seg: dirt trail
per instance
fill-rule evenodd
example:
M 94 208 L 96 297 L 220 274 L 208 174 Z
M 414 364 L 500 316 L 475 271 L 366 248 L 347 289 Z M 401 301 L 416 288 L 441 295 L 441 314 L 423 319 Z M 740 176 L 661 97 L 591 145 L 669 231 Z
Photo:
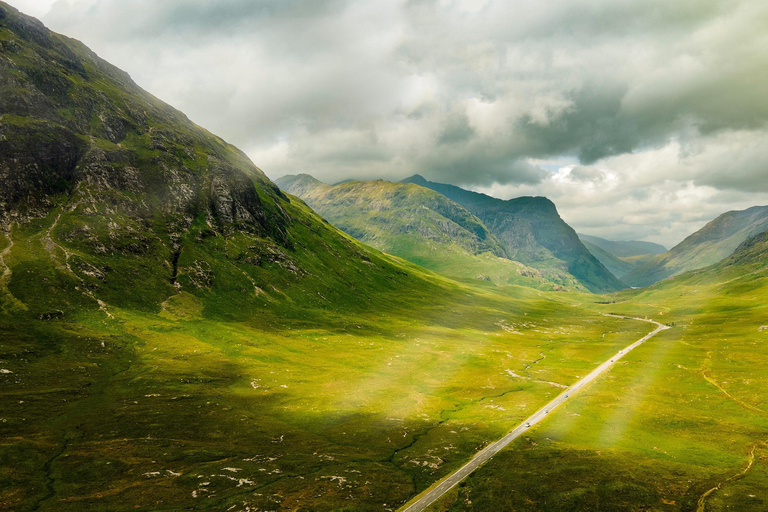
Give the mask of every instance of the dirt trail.
M 720 391 L 727 396 L 727 397 L 746 409 L 762 413 L 766 413 L 766 411 L 755 406 L 746 403 L 738 399 L 729 393 L 716 381 L 709 376 L 707 374 L 709 363 L 711 360 L 711 352 L 708 352 L 704 363 L 701 370 L 703 376 L 705 380 L 714 386 Z
M 68 261 L 73 254 L 53 239 L 51 234 L 58 224 L 62 214 L 61 211 L 57 216 L 52 225 L 47 229 L 43 245 L 49 254 L 52 260 L 56 261 L 55 249 L 57 248 L 62 251 L 65 257 L 64 265 L 59 268 L 66 268 L 67 271 L 83 283 L 85 283 L 83 279 L 73 271 Z
M 5 257 L 9 255 L 11 250 L 14 245 L 14 242 L 12 238 L 10 233 L 10 229 L 4 229 L 3 232 L 4 236 L 8 239 L 10 245 L 0 252 L 0 263 L 4 267 L 3 276 L 8 278 L 12 273 L 12 272 L 9 266 L 5 261 Z
M 748 473 L 753 467 L 755 460 L 755 451 L 758 446 L 765 443 L 758 443 L 753 445 L 750 452 L 747 466 L 740 472 L 730 477 L 704 493 L 697 502 L 697 512 L 705 512 L 706 500 L 710 495 L 718 490 L 726 483 L 739 479 Z

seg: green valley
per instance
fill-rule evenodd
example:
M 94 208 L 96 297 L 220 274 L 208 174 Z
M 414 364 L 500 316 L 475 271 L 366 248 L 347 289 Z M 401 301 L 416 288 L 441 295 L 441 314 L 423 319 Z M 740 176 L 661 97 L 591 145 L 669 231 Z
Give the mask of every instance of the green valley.
M 19 512 L 141 511 L 396 511 L 516 428 L 523 433 L 430 506 L 429 510 L 676 511 L 765 510 L 768 506 L 768 234 L 767 207 L 725 213 L 669 251 L 648 242 L 615 242 L 575 233 L 549 198 L 525 196 L 504 200 L 415 176 L 399 182 L 349 180 L 331 186 L 303 173 L 272 181 L 245 153 L 138 86 L 131 77 L 87 48 L 0 0 L 0 510 Z M 339 35 L 318 31 L 306 14 L 314 9 L 337 22 L 337 6 L 292 4 L 287 12 L 259 3 L 270 33 L 284 22 L 313 45 Z M 571 104 L 546 95 L 548 103 L 525 127 L 563 126 Z M 441 140 L 470 145 L 491 119 L 479 115 L 450 131 L 437 131 Z M 211 6 L 204 2 L 180 11 L 163 2 L 169 18 L 183 25 Z M 333 136 L 345 140 L 353 123 L 327 96 L 317 96 L 345 128 Z M 398 102 L 398 120 L 414 123 L 430 109 L 407 111 Z M 548 406 L 586 377 L 584 387 L 550 411 Z M 278 104 L 273 138 L 281 140 L 286 115 Z M 360 149 L 356 165 L 387 161 Z M 295 158 L 306 148 L 285 142 L 284 157 Z M 304 131 L 315 136 L 319 127 L 297 114 Z M 355 86 L 335 92 L 354 104 Z M 273 44 L 267 49 L 283 57 L 294 50 Z M 315 82 L 307 76 L 291 77 L 291 83 Z M 543 407 L 540 420 L 524 422 Z
M 562 419 L 538 427 L 512 450 L 507 450 L 473 475 L 437 509 L 474 510 L 495 507 L 518 510 L 668 510 L 760 510 L 766 507 L 765 495 L 768 488 L 768 414 L 763 405 L 768 386 L 765 370 L 768 309 L 761 299 L 767 292 L 766 232 L 745 242 L 734 255 L 704 270 L 691 272 L 640 291 L 622 292 L 611 305 L 594 306 L 599 310 L 661 318 L 675 327 L 657 336 L 656 340 L 633 351 L 602 385 L 590 388 L 584 398 L 567 403 L 559 413 Z M 511 486 L 513 493 L 503 492 Z

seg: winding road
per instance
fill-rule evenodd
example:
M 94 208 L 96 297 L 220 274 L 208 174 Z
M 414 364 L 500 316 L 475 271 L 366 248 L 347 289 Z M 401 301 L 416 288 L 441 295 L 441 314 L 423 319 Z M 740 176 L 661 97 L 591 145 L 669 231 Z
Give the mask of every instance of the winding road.
M 529 417 L 498 441 L 490 444 L 474 456 L 470 461 L 453 473 L 445 477 L 436 484 L 417 496 L 401 508 L 401 512 L 421 512 L 446 493 L 488 460 L 531 427 L 545 418 L 547 414 L 607 370 L 626 354 L 658 333 L 671 327 L 652 320 L 606 314 L 605 316 L 643 321 L 656 324 L 656 329 L 623 349 L 566 390 Z

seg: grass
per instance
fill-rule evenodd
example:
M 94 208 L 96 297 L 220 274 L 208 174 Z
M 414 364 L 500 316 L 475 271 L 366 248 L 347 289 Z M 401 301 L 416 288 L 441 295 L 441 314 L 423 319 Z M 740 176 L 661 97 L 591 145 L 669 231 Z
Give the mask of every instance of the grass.
M 181 293 L 171 285 L 170 245 L 161 226 L 148 231 L 141 254 L 118 250 L 96 257 L 93 245 L 137 237 L 113 231 L 110 222 L 138 231 L 142 228 L 116 212 L 89 216 L 77 209 L 53 210 L 48 217 L 10 230 L 14 244 L 4 259 L 13 271 L 4 293 L 0 353 L 2 458 L 0 504 L 10 510 L 159 510 L 394 509 L 460 465 L 615 352 L 648 332 L 648 324 L 602 316 L 608 312 L 652 317 L 675 326 L 629 354 L 618 365 L 486 465 L 436 507 L 445 509 L 598 510 L 692 510 L 708 489 L 707 511 L 736 502 L 748 509 L 765 488 L 763 434 L 768 424 L 761 399 L 768 390 L 761 339 L 768 335 L 768 307 L 761 303 L 766 283 L 761 259 L 744 259 L 746 267 L 696 273 L 646 289 L 608 296 L 542 291 L 470 280 L 460 284 L 363 246 L 316 222 L 301 203 L 285 204 L 296 220 L 289 237 L 315 250 L 288 250 L 241 232 L 213 235 L 203 222 L 194 222 L 181 240 L 177 275 Z M 85 223 L 89 226 L 87 237 L 72 237 Z M 742 475 L 753 447 L 755 463 Z M 100 279 L 92 270 L 112 268 Z M 262 265 L 244 263 L 259 256 Z
M 6 114 L 8 155 L 22 165 L 4 207 L 17 220 L 0 240 L 4 266 L 0 292 L 0 509 L 17 511 L 336 510 L 392 510 L 457 467 L 606 358 L 647 332 L 648 324 L 602 316 L 608 312 L 650 316 L 676 325 L 623 358 L 623 362 L 472 476 L 438 506 L 452 509 L 683 510 L 728 508 L 762 510 L 766 487 L 765 338 L 768 334 L 764 248 L 759 245 L 739 265 L 693 274 L 648 289 L 603 297 L 588 294 L 545 292 L 513 285 L 517 267 L 491 272 L 487 251 L 469 263 L 457 248 L 434 269 L 465 279 L 460 283 L 362 245 L 318 218 L 305 204 L 282 195 L 243 154 L 139 89 L 120 72 L 92 56 L 81 44 L 56 35 L 29 37 L 8 8 L 0 28 L 2 41 L 14 40 L 19 53 L 8 53 L 7 71 L 25 87 L 5 90 L 15 105 L 38 107 Z M 597 285 L 605 281 L 590 261 L 575 259 L 572 269 Z M 431 246 L 395 241 L 426 265 Z M 478 236 L 479 223 L 458 211 L 455 224 Z M 539 204 L 542 219 L 555 208 L 543 199 L 523 200 Z M 235 220 L 237 208 L 256 214 L 250 222 Z M 423 229 L 427 234 L 443 221 L 434 217 Z M 475 280 L 475 272 L 494 276 L 491 282 Z M 230 204 L 233 218 L 218 215 Z
M 188 268 L 205 254 L 216 276 L 209 290 L 184 282 L 181 292 L 155 287 L 152 293 L 169 294 L 160 308 L 152 298 L 142 307 L 111 292 L 127 285 L 111 274 L 103 282 L 83 272 L 77 260 L 96 265 L 86 246 L 66 242 L 66 233 L 78 229 L 77 218 L 53 212 L 48 218 L 10 233 L 15 243 L 7 259 L 13 271 L 8 289 L 28 310 L 3 315 L 0 348 L 2 419 L 2 506 L 14 510 L 178 510 L 308 508 L 315 510 L 395 508 L 454 468 L 560 391 L 558 386 L 574 380 L 647 330 L 646 325 L 609 318 L 560 300 L 567 295 L 516 287 L 496 288 L 462 285 L 391 259 L 420 284 L 418 290 L 379 284 L 379 296 L 360 302 L 360 296 L 330 303 L 317 295 L 320 280 L 281 281 L 278 269 L 257 267 L 251 278 L 266 290 L 269 281 L 281 291 L 238 298 L 240 287 L 250 286 L 236 257 L 245 245 L 236 236 L 205 239 L 202 247 L 183 249 L 178 268 Z M 106 264 L 142 276 L 142 259 L 116 255 Z M 47 234 L 73 254 L 68 260 L 75 272 L 67 272 L 64 249 L 46 246 Z M 62 309 L 65 315 L 42 321 L 38 312 Z M 94 219 L 90 231 L 97 236 L 110 219 Z M 105 312 L 82 290 L 85 285 L 105 303 Z M 239 310 L 257 297 L 255 314 Z M 587 300 L 587 296 L 568 294 L 568 301 Z M 39 285 L 41 275 L 56 282 Z M 386 257 L 369 252 L 372 262 Z M 301 266 L 314 274 L 308 260 Z
M 765 471 L 765 448 L 768 414 L 763 402 L 768 390 L 765 344 L 768 332 L 759 329 L 768 322 L 768 308 L 759 298 L 765 296 L 766 277 L 752 269 L 722 266 L 705 272 L 689 274 L 643 291 L 625 292 L 615 297 L 616 303 L 596 306 L 599 310 L 649 316 L 675 325 L 627 355 L 617 366 L 520 440 L 470 477 L 458 491 L 433 508 L 437 510 L 697 510 L 701 503 L 703 510 L 763 510 L 768 482 Z M 754 464 L 748 464 L 754 448 Z

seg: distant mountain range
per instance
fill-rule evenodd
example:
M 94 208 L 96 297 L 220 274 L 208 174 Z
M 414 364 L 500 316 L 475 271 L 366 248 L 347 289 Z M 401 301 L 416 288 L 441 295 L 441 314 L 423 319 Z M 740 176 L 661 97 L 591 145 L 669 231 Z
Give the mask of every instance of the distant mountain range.
M 657 254 L 665 253 L 667 249 L 658 244 L 641 241 L 612 241 L 589 235 L 579 234 L 578 236 L 590 252 L 612 273 L 620 279 L 638 266 L 648 262 Z
M 502 242 L 510 258 L 539 269 L 546 275 L 549 270 L 565 271 L 572 275 L 593 292 L 617 291 L 625 287 L 582 243 L 574 230 L 560 218 L 554 203 L 543 197 L 523 197 L 507 200 L 503 200 L 479 193 L 466 190 L 456 186 L 428 181 L 421 176 L 416 175 L 401 181 L 405 183 L 412 183 L 437 191 L 466 208 L 480 219 Z
M 429 269 L 457 279 L 478 279 L 501 283 L 525 285 L 541 289 L 553 289 L 553 283 L 544 278 L 539 271 L 509 259 L 504 244 L 474 215 L 465 208 L 435 191 L 413 184 L 397 183 L 380 180 L 368 181 L 346 181 L 333 185 L 327 185 L 306 174 L 285 176 L 275 181 L 281 189 L 302 199 L 312 208 L 337 227 L 359 240 L 378 249 L 403 258 Z M 555 278 L 556 286 L 579 287 L 579 283 L 571 276 L 563 272 Z
M 709 266 L 722 260 L 730 255 L 747 239 L 768 230 L 768 206 L 757 206 L 741 211 L 731 211 L 721 215 L 665 253 L 654 257 L 651 261 L 630 271 L 621 279 L 632 287 L 643 287 L 684 272 Z
M 638 256 L 652 254 L 662 254 L 667 252 L 667 248 L 659 244 L 643 241 L 613 241 L 604 239 L 599 237 L 582 234 L 577 234 L 582 241 L 587 241 L 617 257 L 621 258 Z

